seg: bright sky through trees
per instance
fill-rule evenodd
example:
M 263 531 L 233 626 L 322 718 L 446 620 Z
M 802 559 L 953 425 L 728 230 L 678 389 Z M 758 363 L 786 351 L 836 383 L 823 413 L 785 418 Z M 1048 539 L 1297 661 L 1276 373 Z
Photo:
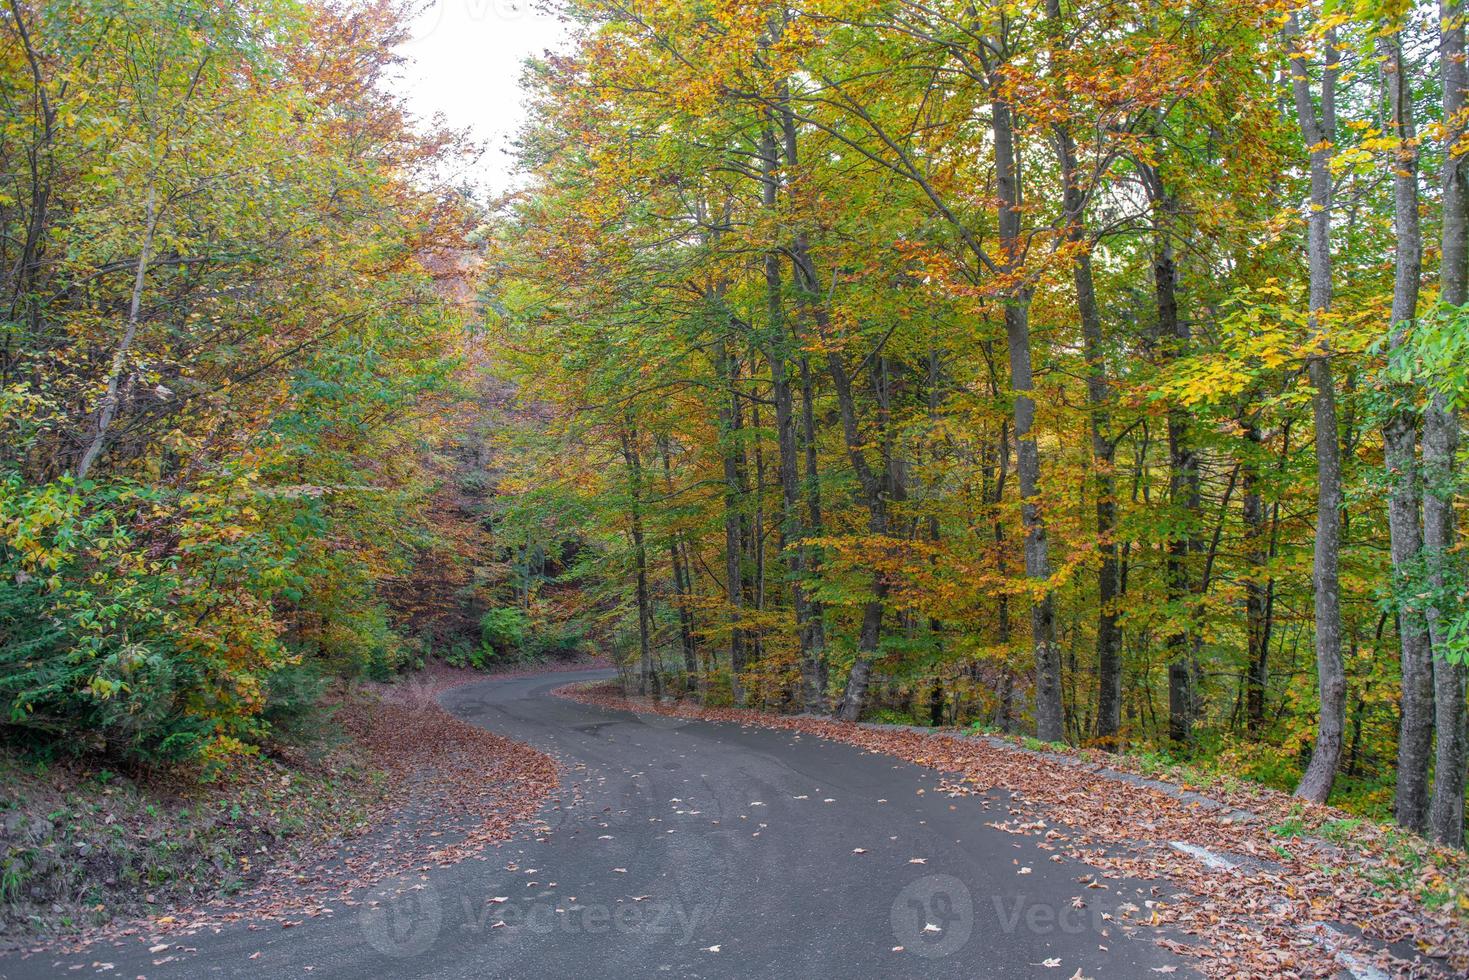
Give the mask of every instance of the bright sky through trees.
M 408 60 L 396 85 L 414 112 L 427 119 L 440 112 L 449 126 L 468 129 L 488 150 L 473 172 L 474 179 L 493 191 L 503 190 L 513 179 L 514 159 L 506 152 L 525 116 L 520 82 L 524 60 L 565 44 L 566 26 L 554 16 L 536 8 L 532 0 L 425 0 L 426 4 L 409 25 L 410 37 L 397 51 Z

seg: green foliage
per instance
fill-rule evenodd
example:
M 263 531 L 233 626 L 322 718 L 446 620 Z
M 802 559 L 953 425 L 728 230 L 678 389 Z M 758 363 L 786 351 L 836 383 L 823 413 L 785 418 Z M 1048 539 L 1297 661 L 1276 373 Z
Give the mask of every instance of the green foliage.
M 198 501 L 180 505 L 191 546 L 165 559 L 147 560 L 148 543 L 135 529 L 148 516 L 171 508 L 165 496 L 133 484 L 71 486 L 68 482 L 26 488 L 13 474 L 0 487 L 0 582 L 0 690 L 10 723 L 42 736 L 80 735 L 79 744 L 157 760 L 191 757 L 213 746 L 226 748 L 263 733 L 254 717 L 262 679 L 283 654 L 273 627 L 259 628 L 248 615 L 258 605 L 247 592 L 210 590 L 209 582 L 230 567 L 230 557 L 204 536 L 239 514 L 229 511 L 199 520 Z M 226 636 L 197 628 L 210 614 L 220 617 Z
M 379 87 L 399 15 L 384 5 L 360 10 L 279 0 L 245 6 L 182 0 L 38 0 L 6 9 L 0 44 L 0 235 L 7 244 L 0 282 L 9 309 L 0 342 L 0 704 L 4 724 L 34 744 L 100 750 L 138 760 L 219 763 L 254 750 L 275 730 L 302 727 L 329 676 L 389 678 L 412 662 L 414 606 L 400 588 L 419 558 L 440 544 L 426 506 L 438 488 L 434 450 L 459 391 L 461 310 L 439 293 L 424 260 L 435 250 L 463 245 L 464 203 L 424 191 L 418 175 L 457 151 L 453 140 L 409 132 L 397 102 Z
M 920 725 L 925 723 L 909 713 L 889 708 L 880 708 L 863 719 L 874 723 L 907 726 Z
M 568 621 L 545 623 L 534 629 L 527 639 L 523 648 L 524 655 L 527 659 L 538 660 L 549 658 L 569 658 L 584 653 L 588 638 L 587 624 L 574 619 Z
M 1446 399 L 1448 404 L 1459 409 L 1469 409 L 1469 307 L 1464 308 L 1441 305 L 1428 311 L 1412 324 L 1403 343 L 1389 353 L 1389 376 L 1397 382 L 1423 388 Z
M 523 610 L 518 607 L 502 607 L 487 610 L 480 619 L 481 636 L 485 645 L 505 654 L 513 653 L 521 649 L 531 628 L 529 618 Z

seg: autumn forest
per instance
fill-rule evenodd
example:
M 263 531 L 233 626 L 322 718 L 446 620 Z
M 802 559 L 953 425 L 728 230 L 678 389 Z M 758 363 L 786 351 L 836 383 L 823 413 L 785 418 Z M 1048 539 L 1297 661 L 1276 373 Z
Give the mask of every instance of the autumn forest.
M 437 663 L 475 671 L 606 656 L 631 693 L 701 705 L 988 732 L 1253 781 L 1463 847 L 1469 630 L 1460 413 L 1469 401 L 1469 81 L 1463 5 L 1357 0 L 1019 0 L 565 0 L 568 46 L 527 63 L 514 187 L 491 195 L 469 181 L 480 151 L 451 121 L 415 119 L 389 85 L 409 10 L 384 1 L 9 0 L 0 12 L 0 725 L 7 749 L 214 777 L 263 754 L 356 679 L 396 684 Z
M 1463 491 L 1456 413 L 1465 390 L 1464 26 L 1458 6 L 1214 4 L 818 4 L 585 4 L 582 46 L 533 72 L 536 116 L 523 141 L 532 187 L 491 230 L 486 296 L 503 360 L 551 420 L 506 463 L 520 549 L 534 572 L 569 541 L 596 541 L 558 574 L 596 592 L 641 686 L 784 710 L 999 728 L 1064 741 L 1199 757 L 1319 801 L 1344 796 L 1454 844 L 1462 839 L 1465 739 L 1463 551 L 1454 526 Z

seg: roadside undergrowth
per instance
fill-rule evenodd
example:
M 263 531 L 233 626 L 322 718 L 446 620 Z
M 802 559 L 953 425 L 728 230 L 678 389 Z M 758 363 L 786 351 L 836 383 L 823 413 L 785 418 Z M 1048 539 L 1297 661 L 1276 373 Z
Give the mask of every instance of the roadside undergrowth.
M 6 793 L 0 808 L 2 948 L 32 951 L 135 938 L 150 943 L 239 920 L 274 922 L 282 928 L 359 903 L 353 895 L 386 878 L 435 865 L 451 865 L 509 837 L 518 824 L 531 820 L 560 783 L 556 762 L 541 752 L 454 718 L 436 700 L 444 689 L 485 675 L 448 671 L 422 674 L 395 685 L 353 685 L 333 695 L 333 723 L 342 736 L 320 752 L 282 746 L 271 756 L 246 760 L 210 784 L 163 772 L 130 780 L 79 762 L 43 770 L 6 759 Z

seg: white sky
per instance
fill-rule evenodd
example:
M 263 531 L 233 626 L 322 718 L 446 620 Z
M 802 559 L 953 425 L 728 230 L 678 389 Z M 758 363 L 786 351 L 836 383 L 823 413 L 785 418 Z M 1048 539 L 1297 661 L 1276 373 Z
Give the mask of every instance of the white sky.
M 399 84 L 413 112 L 426 118 L 441 112 L 451 128 L 467 128 L 487 149 L 473 178 L 493 192 L 503 191 L 510 185 L 513 160 L 508 150 L 524 116 L 523 101 L 518 85 L 524 59 L 561 46 L 566 36 L 565 26 L 553 16 L 537 9 L 536 0 L 424 0 L 426 6 L 413 23 L 410 39 L 397 50 L 409 60 Z

